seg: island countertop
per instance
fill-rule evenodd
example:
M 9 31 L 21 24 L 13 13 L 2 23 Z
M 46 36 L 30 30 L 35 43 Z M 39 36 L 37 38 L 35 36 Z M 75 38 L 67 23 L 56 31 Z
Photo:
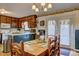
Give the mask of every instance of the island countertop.
M 7 34 L 12 36 L 19 35 L 23 35 L 32 34 L 36 34 L 34 33 L 9 33 L 11 34 Z

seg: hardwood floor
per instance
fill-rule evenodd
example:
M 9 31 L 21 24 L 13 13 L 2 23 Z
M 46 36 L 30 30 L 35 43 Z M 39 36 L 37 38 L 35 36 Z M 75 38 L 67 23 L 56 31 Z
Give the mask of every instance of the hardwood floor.
M 6 53 L 0 52 L 0 56 L 11 56 L 11 53 Z
M 61 49 L 61 55 L 59 56 L 79 56 L 79 52 L 73 51 L 74 50 L 65 49 Z M 11 56 L 11 55 L 10 51 L 9 53 L 3 53 L 2 50 L 3 48 L 1 44 L 0 45 L 0 56 Z
M 9 53 L 3 53 L 2 50 L 3 52 L 3 47 L 1 43 L 0 46 L 0 56 L 11 56 L 11 55 L 10 51 Z

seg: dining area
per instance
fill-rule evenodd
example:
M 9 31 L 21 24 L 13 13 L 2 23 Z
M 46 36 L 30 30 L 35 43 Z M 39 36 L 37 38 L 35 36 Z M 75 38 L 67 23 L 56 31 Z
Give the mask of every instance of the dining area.
M 38 39 L 33 40 L 25 42 L 21 41 L 19 42 L 21 43 L 12 42 L 12 40 L 9 40 L 10 48 L 11 56 L 60 56 L 60 41 L 59 34 L 58 36 L 54 36 L 49 38 L 44 41 L 46 42 L 43 42 Z

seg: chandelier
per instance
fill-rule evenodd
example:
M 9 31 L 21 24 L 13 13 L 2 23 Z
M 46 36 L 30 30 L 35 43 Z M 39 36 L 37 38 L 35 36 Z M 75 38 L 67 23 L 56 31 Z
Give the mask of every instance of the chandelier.
M 39 7 L 38 5 L 34 3 L 32 6 L 32 10 L 36 11 L 34 12 L 44 11 L 44 12 L 48 11 L 48 9 L 52 8 L 52 4 L 50 3 L 43 3 L 39 4 Z

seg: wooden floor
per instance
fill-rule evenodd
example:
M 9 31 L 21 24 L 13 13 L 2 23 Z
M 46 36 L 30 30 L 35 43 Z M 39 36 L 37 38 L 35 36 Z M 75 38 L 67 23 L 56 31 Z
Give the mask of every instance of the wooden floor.
M 4 50 L 2 50 L 3 48 L 1 44 L 0 45 L 0 56 L 11 56 L 11 55 L 10 51 L 9 53 L 5 53 L 1 52 Z M 70 50 L 70 52 L 69 56 L 79 56 L 79 53 L 74 51 Z
M 3 53 L 2 50 L 3 52 L 3 47 L 1 43 L 0 46 L 0 56 L 11 56 L 11 55 L 10 51 L 9 53 Z
M 6 53 L 0 52 L 0 56 L 11 56 L 11 53 Z

